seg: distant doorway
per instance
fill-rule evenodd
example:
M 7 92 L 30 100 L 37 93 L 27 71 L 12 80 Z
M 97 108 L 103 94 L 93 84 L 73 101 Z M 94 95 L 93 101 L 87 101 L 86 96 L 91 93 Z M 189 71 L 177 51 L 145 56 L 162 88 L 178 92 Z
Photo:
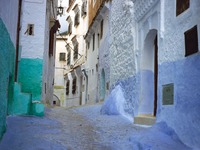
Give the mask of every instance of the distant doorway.
M 106 91 L 105 86 L 105 73 L 103 68 L 101 72 L 101 76 L 100 89 L 100 99 L 101 101 L 104 100 Z

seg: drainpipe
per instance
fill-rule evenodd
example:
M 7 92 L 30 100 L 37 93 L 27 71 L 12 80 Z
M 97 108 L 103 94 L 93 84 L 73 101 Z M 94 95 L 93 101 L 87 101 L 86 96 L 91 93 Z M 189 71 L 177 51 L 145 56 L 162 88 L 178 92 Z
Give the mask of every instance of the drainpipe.
M 82 70 L 82 71 L 84 74 L 86 78 L 86 91 L 85 98 L 85 102 L 87 102 L 88 88 L 88 76 L 85 69 Z
M 19 43 L 20 33 L 20 29 L 21 15 L 22 1 L 23 0 L 19 0 L 18 7 L 18 17 L 17 28 L 16 43 L 16 51 L 15 66 L 15 74 L 14 81 L 17 82 L 18 76 L 18 64 L 19 50 Z

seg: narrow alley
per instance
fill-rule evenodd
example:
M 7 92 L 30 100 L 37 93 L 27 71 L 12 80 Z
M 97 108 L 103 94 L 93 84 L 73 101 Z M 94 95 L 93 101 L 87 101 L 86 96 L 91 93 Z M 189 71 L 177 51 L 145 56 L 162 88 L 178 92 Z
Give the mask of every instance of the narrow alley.
M 137 126 L 125 118 L 121 116 L 114 116 L 102 115 L 100 114 L 101 104 L 94 105 L 90 105 L 68 109 L 59 107 L 53 108 L 46 108 L 45 110 L 46 114 L 43 118 L 31 116 L 9 116 L 7 121 L 8 125 L 7 130 L 0 145 L 0 150 L 138 150 L 142 149 L 147 150 L 189 150 L 189 148 L 182 143 L 180 141 L 172 130 L 162 123 L 157 125 L 150 128 L 146 127 Z
M 200 0 L 0 0 L 0 150 L 200 150 L 200 43 Z

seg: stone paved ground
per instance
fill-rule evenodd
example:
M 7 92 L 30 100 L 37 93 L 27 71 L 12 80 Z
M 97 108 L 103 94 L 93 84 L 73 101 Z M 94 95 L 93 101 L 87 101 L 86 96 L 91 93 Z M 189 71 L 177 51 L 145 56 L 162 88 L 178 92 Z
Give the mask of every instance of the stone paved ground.
M 146 128 L 133 125 L 130 121 L 120 116 L 112 116 L 100 115 L 100 104 L 96 105 L 91 105 L 87 106 L 68 109 L 63 108 L 59 107 L 53 108 L 46 108 L 46 114 L 43 118 L 28 116 L 12 116 L 8 117 L 7 122 L 7 131 L 2 140 L 0 144 L 0 150 L 132 150 L 174 150 L 185 150 L 190 149 L 182 143 L 179 140 L 171 130 L 161 131 L 162 127 L 159 126 L 154 128 Z

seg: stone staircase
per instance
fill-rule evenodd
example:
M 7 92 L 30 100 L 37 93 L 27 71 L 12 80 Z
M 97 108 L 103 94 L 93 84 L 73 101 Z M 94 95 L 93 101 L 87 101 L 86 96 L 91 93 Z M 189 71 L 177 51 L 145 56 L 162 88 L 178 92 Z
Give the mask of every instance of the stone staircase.
M 32 98 L 30 93 L 25 93 L 21 91 L 21 85 L 19 83 L 15 82 L 14 85 L 14 91 L 13 100 L 11 104 L 10 103 L 11 108 L 9 112 L 10 115 L 28 115 L 43 116 L 44 114 L 44 104 L 43 104 L 39 101 L 32 101 Z
M 145 125 L 151 126 L 152 125 L 156 123 L 156 117 L 150 114 L 141 114 L 139 115 L 134 117 L 134 124 Z

